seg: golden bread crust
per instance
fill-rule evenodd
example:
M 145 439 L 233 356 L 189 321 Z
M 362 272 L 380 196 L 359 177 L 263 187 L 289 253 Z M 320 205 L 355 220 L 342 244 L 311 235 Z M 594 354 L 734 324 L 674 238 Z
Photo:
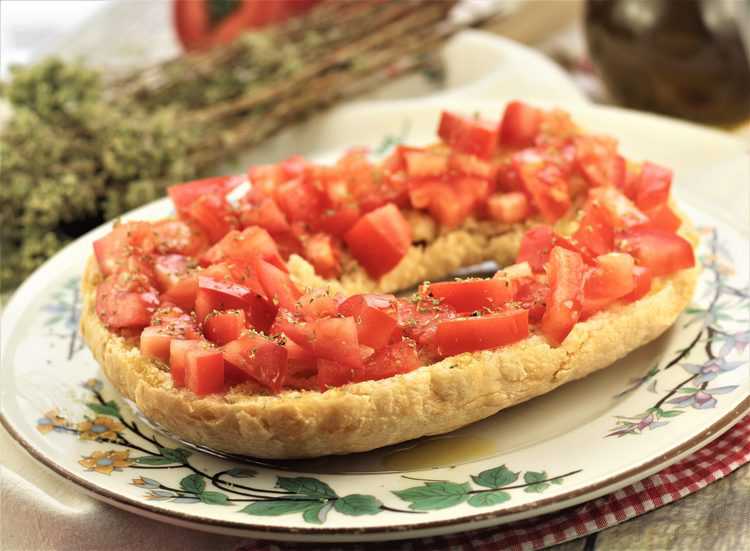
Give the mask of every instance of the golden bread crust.
M 233 388 L 225 395 L 199 397 L 186 390 L 173 387 L 171 377 L 163 364 L 142 356 L 137 345 L 106 329 L 95 313 L 96 286 L 102 280 L 94 257 L 88 262 L 82 284 L 83 300 L 81 327 L 84 338 L 109 380 L 123 395 L 133 401 L 145 416 L 187 441 L 227 452 L 266 458 L 297 458 L 365 451 L 427 435 L 445 433 L 481 419 L 605 367 L 659 336 L 672 324 L 691 299 L 700 268 L 686 269 L 656 283 L 650 294 L 635 303 L 616 306 L 576 325 L 560 347 L 550 347 L 542 337 L 534 335 L 513 345 L 494 350 L 460 354 L 406 374 L 382 380 L 351 384 L 324 392 L 308 391 L 286 391 L 274 396 L 254 394 L 243 387 Z M 391 291 L 420 280 L 443 275 L 460 266 L 493 258 L 505 262 L 518 247 L 522 226 L 494 236 L 464 229 L 440 236 L 424 249 L 411 251 L 400 265 L 378 284 L 354 270 L 341 280 L 347 292 Z M 288 266 L 296 282 L 308 286 L 341 286 L 318 278 L 306 261 L 293 256 Z

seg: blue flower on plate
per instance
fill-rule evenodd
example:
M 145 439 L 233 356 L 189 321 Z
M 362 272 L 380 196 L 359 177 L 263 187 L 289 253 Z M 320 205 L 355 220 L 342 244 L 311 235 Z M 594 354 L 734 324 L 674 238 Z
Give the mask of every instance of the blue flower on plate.
M 731 371 L 744 364 L 744 361 L 727 361 L 723 358 L 717 358 L 707 361 L 704 365 L 694 364 L 683 364 L 682 367 L 687 371 L 696 375 L 692 382 L 695 384 L 699 384 L 713 380 L 722 373 Z

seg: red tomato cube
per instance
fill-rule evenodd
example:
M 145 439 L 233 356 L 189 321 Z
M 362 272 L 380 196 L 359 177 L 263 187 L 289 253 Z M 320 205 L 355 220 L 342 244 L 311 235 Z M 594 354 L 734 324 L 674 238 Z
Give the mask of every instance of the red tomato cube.
M 301 293 L 291 279 L 288 273 L 269 263 L 261 259 L 257 259 L 254 265 L 257 276 L 267 298 L 275 305 L 291 310 L 295 309 L 297 302 L 301 296 Z
M 143 355 L 150 358 L 158 359 L 166 363 L 169 362 L 171 340 L 175 338 L 161 327 L 155 326 L 150 326 L 143 329 L 140 336 L 140 350 Z
M 503 223 L 510 224 L 516 223 L 524 220 L 530 213 L 529 205 L 527 197 L 524 193 L 518 192 L 511 192 L 492 195 L 488 200 L 487 205 L 490 216 L 495 220 Z
M 472 280 L 450 281 L 425 284 L 420 290 L 420 294 L 432 296 L 439 299 L 444 303 L 454 308 L 457 313 L 464 313 L 494 311 L 513 299 L 515 289 L 511 281 L 502 279 L 476 279 Z
M 622 298 L 627 302 L 633 302 L 647 295 L 651 289 L 653 276 L 651 271 L 649 268 L 642 266 L 634 266 L 633 271 L 634 287 L 631 293 Z
M 252 226 L 240 232 L 235 229 L 227 234 L 201 257 L 202 264 L 213 264 L 221 262 L 235 262 L 242 265 L 252 265 L 256 258 L 260 258 L 272 264 L 282 270 L 286 271 L 286 266 L 273 239 L 266 230 L 257 226 Z
M 309 236 L 305 241 L 304 246 L 304 257 L 312 264 L 315 269 L 316 273 L 325 278 L 335 278 L 339 276 L 341 272 L 340 257 L 340 250 L 338 245 L 331 236 L 323 233 L 317 233 Z
M 236 220 L 229 204 L 224 195 L 203 195 L 198 198 L 188 206 L 185 215 L 196 222 L 206 234 L 211 242 L 214 243 L 218 241 L 233 229 L 236 224 Z
M 365 269 L 371 277 L 376 279 L 390 271 L 398 264 L 408 251 L 411 244 L 412 232 L 409 224 L 396 206 L 391 203 L 370 212 L 363 217 L 346 233 L 345 240 L 351 253 L 355 258 Z
M 420 178 L 439 177 L 444 175 L 448 169 L 448 157 L 440 153 L 425 150 L 423 151 L 413 151 L 405 153 L 404 156 L 406 167 L 406 172 L 410 178 Z
M 586 250 L 590 255 L 597 256 L 611 252 L 614 248 L 614 228 L 611 220 L 612 216 L 607 208 L 597 201 L 588 201 L 585 207 L 583 216 L 579 223 L 579 228 L 573 236 L 573 240 Z
M 670 169 L 646 161 L 642 166 L 640 176 L 636 183 L 635 202 L 640 209 L 645 211 L 657 207 L 664 205 L 668 202 L 673 175 Z
M 248 333 L 224 345 L 223 354 L 226 361 L 244 372 L 254 380 L 274 393 L 280 392 L 283 388 L 287 373 L 287 359 L 288 355 L 287 348 L 258 333 Z
M 391 295 L 360 294 L 351 296 L 338 307 L 338 311 L 346 316 L 350 316 L 356 321 L 358 339 L 359 343 L 377 350 L 383 348 L 391 339 L 397 328 L 398 322 L 394 315 L 387 313 L 392 310 L 396 299 Z
M 377 380 L 384 379 L 399 374 L 407 373 L 416 369 L 422 365 L 417 352 L 414 341 L 408 340 L 400 340 L 387 346 L 376 352 L 369 358 L 365 364 L 364 369 L 359 376 L 359 380 Z
M 511 101 L 506 108 L 500 126 L 499 134 L 501 144 L 516 147 L 527 147 L 533 145 L 536 137 L 540 131 L 543 115 L 540 110 L 519 101 Z
M 210 195 L 224 196 L 240 184 L 246 181 L 244 176 L 220 176 L 174 185 L 168 188 L 168 194 L 175 206 L 177 212 L 185 212 L 189 211 L 191 205 L 203 196 Z
M 654 276 L 661 276 L 668 275 L 676 271 L 693 267 L 695 263 L 693 247 L 686 239 L 673 233 L 651 228 L 634 228 L 624 233 L 620 242 L 620 248 L 634 256 L 639 265 L 649 268 Z
M 186 382 L 187 352 L 194 349 L 205 348 L 205 342 L 198 340 L 188 340 L 172 339 L 170 343 L 170 350 L 169 357 L 170 371 L 174 386 L 178 388 L 185 386 Z
M 224 385 L 224 359 L 220 350 L 214 349 L 193 348 L 187 351 L 186 356 L 187 361 L 185 375 L 186 387 L 196 395 L 201 396 L 222 392 Z
M 208 314 L 203 323 L 204 332 L 207 339 L 217 345 L 222 345 L 233 340 L 237 339 L 244 330 L 246 325 L 246 319 L 244 310 L 232 310 L 228 311 L 214 311 Z
M 521 309 L 480 317 L 460 318 L 440 322 L 437 326 L 436 336 L 439 353 L 444 357 L 463 353 L 496 348 L 517 342 L 527 337 L 529 333 L 528 318 L 528 311 Z
M 541 331 L 553 346 L 560 345 L 581 317 L 583 294 L 584 264 L 580 254 L 556 245 L 551 251 L 548 271 L 550 291 L 547 301 L 546 310 L 541 322 Z
M 452 148 L 461 152 L 486 158 L 491 156 L 496 150 L 498 141 L 497 130 L 493 125 L 480 120 L 467 118 L 447 111 L 443 111 L 439 125 L 438 134 L 442 140 Z

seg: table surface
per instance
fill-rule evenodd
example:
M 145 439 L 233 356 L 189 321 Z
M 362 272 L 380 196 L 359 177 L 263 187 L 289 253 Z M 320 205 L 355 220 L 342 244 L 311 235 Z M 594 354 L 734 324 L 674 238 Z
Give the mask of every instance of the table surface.
M 659 509 L 593 535 L 552 547 L 556 551 L 624 550 L 661 549 L 732 551 L 750 548 L 750 464 L 698 492 Z M 580 24 L 581 1 L 575 0 L 535 0 L 526 3 L 514 21 L 499 22 L 492 30 L 539 48 L 559 59 L 581 59 L 585 54 Z M 579 74 L 577 80 L 588 93 L 599 94 L 603 91 L 594 77 Z M 36 33 L 25 20 L 26 29 L 14 27 L 16 41 L 26 33 Z M 750 141 L 750 123 L 734 131 Z M 14 50 L 13 61 L 24 61 L 28 52 Z M 3 33 L 7 38 L 11 22 L 4 16 Z M 80 2 L 77 9 L 91 11 L 91 4 Z M 7 55 L 12 43 L 4 39 L 2 48 Z M 9 16 L 13 10 L 5 3 L 3 11 Z

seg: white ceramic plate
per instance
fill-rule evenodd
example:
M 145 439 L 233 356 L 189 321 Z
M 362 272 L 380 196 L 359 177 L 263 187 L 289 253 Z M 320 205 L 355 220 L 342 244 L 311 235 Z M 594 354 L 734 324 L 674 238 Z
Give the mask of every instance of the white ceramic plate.
M 748 286 L 747 187 L 750 171 L 745 145 L 723 134 L 653 116 L 579 104 L 567 106 L 582 126 L 617 136 L 628 155 L 666 164 L 676 169 L 676 192 L 686 210 L 702 230 L 701 260 L 705 267 L 693 307 L 661 338 L 605 370 L 447 436 L 426 439 L 361 455 L 283 464 L 242 463 L 199 452 L 152 431 L 132 413 L 104 379 L 77 332 L 78 281 L 93 240 L 109 230 L 103 226 L 66 248 L 39 270 L 18 290 L 2 318 L 2 422 L 12 435 L 35 458 L 96 497 L 139 514 L 199 529 L 278 540 L 385 540 L 447 533 L 495 525 L 560 509 L 608 493 L 660 469 L 699 448 L 729 428 L 750 407 L 748 359 Z M 441 107 L 498 117 L 504 102 L 465 101 L 440 103 L 422 100 L 353 106 L 341 109 L 285 138 L 289 149 L 339 151 L 354 144 L 373 146 L 403 135 L 413 144 L 431 140 Z M 171 209 L 164 199 L 132 213 L 128 218 L 159 218 Z

